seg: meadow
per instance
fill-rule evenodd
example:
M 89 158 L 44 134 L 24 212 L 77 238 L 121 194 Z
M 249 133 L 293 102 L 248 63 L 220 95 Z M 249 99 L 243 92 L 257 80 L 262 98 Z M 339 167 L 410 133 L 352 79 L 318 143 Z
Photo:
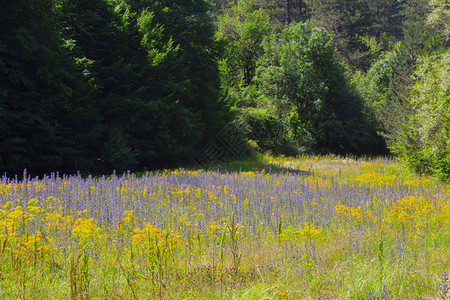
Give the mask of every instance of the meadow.
M 0 299 L 308 299 L 449 299 L 450 243 L 450 199 L 449 186 L 431 178 L 409 174 L 397 161 L 388 158 L 356 159 L 331 156 L 273 157 L 266 155 L 254 160 L 230 162 L 213 170 L 167 170 L 143 174 L 125 174 L 99 177 L 61 176 L 55 174 L 42 178 L 0 179 Z

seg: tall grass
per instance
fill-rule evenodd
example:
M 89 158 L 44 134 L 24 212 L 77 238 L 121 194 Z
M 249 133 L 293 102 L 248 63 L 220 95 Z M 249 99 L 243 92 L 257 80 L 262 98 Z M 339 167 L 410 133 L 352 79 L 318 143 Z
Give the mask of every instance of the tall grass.
M 289 158 L 264 156 L 257 160 L 230 163 L 225 167 L 211 171 L 182 169 L 145 174 L 139 177 L 133 174 L 115 175 L 100 178 L 52 175 L 44 178 L 1 179 L 0 187 L 0 298 L 5 299 L 87 299 L 102 298 L 125 299 L 425 299 L 449 299 L 448 273 L 450 268 L 450 206 L 448 186 L 429 178 L 422 178 L 405 173 L 395 160 L 387 159 L 351 159 L 332 156 Z

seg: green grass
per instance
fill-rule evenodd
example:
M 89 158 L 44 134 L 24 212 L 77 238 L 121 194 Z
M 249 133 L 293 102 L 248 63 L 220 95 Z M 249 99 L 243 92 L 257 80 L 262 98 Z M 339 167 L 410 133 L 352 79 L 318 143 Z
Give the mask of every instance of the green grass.
M 446 288 L 442 275 L 450 270 L 450 219 L 449 186 L 429 177 L 419 177 L 405 172 L 395 160 L 384 158 L 367 160 L 332 156 L 275 157 L 266 155 L 243 161 L 231 161 L 207 172 L 199 170 L 175 170 L 135 177 L 86 179 L 75 177 L 62 180 L 46 179 L 25 183 L 0 182 L 0 226 L 5 229 L 0 235 L 0 297 L 6 299 L 317 299 L 448 299 L 449 295 L 441 291 Z M 106 211 L 115 212 L 108 222 L 102 219 Z

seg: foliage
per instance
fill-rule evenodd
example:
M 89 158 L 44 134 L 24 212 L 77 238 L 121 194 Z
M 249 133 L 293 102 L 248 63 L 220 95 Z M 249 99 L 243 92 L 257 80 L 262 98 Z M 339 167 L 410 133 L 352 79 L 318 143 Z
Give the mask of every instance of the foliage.
M 413 169 L 420 173 L 433 173 L 444 179 L 448 178 L 448 156 L 445 142 L 448 138 L 444 130 L 449 122 L 445 117 L 446 112 L 445 95 L 447 89 L 446 82 L 448 67 L 445 66 L 445 58 L 441 59 L 439 55 L 431 54 L 445 52 L 447 42 L 443 31 L 435 30 L 422 24 L 413 18 L 411 13 L 407 19 L 409 24 L 402 40 L 375 62 L 360 83 L 358 88 L 372 110 L 381 127 L 380 132 L 387 140 L 391 149 L 399 156 L 404 158 L 406 163 Z M 437 3 L 432 2 L 430 7 L 436 9 Z M 442 80 L 442 86 L 433 80 Z M 435 64 L 431 63 L 433 59 L 439 60 Z M 430 18 L 434 15 L 433 11 L 429 13 Z
M 379 124 L 381 124 L 387 128 L 394 130 L 395 126 L 388 123 L 388 119 L 385 115 L 389 113 L 385 108 L 391 100 L 389 89 L 392 87 L 391 82 L 394 77 L 394 61 L 399 53 L 394 49 L 393 51 L 385 53 L 380 59 L 373 63 L 371 67 L 366 74 L 362 75 L 357 81 L 357 89 L 363 97 L 368 105 L 372 110 Z
M 40 173 L 58 170 L 67 173 L 78 169 L 92 170 L 95 159 L 95 149 L 93 141 L 98 137 L 95 127 L 99 116 L 95 106 L 91 99 L 93 91 L 81 75 L 72 61 L 66 57 L 61 49 L 63 43 L 56 30 L 56 20 L 51 1 L 33 0 L 35 1 L 6 1 L 1 12 L 0 38 L 1 42 L 0 51 L 0 165 L 1 172 L 6 172 L 10 175 L 21 174 L 26 167 L 35 173 Z
M 295 155 L 308 151 L 306 148 L 301 148 L 296 139 L 295 134 L 292 129 L 293 118 L 279 118 L 274 107 L 270 105 L 263 107 L 249 107 L 241 111 L 238 117 L 238 123 L 241 127 L 246 129 L 246 136 L 251 142 L 255 143 L 259 152 L 265 152 L 269 151 L 276 154 Z
M 450 2 L 447 0 L 430 0 L 429 5 L 430 3 L 431 11 L 427 18 L 426 23 L 437 30 L 439 32 L 449 41 L 450 37 Z
M 310 12 L 310 8 L 304 0 L 285 0 L 281 1 L 265 0 L 255 0 L 256 3 L 264 9 L 270 18 L 270 22 L 276 33 L 280 33 L 282 31 L 292 22 L 296 23 L 299 22 L 305 22 L 311 17 Z
M 226 13 L 220 17 L 218 21 L 218 30 L 217 35 L 219 40 L 225 44 L 223 63 L 223 71 L 229 76 L 224 76 L 224 80 L 225 88 L 229 88 L 232 86 L 247 86 L 253 83 L 253 79 L 257 61 L 263 53 L 262 40 L 271 33 L 271 28 L 268 22 L 268 17 L 261 8 L 256 10 L 253 0 L 241 0 Z
M 26 167 L 31 174 L 42 174 L 57 171 L 68 173 L 98 173 L 186 165 L 198 161 L 198 156 L 214 142 L 222 141 L 216 153 L 221 157 L 238 156 L 245 152 L 235 148 L 290 154 L 310 153 L 344 153 L 365 154 L 386 151 L 384 138 L 393 150 L 399 151 L 415 133 L 406 129 L 420 113 L 421 106 L 408 96 L 418 77 L 412 77 L 419 57 L 448 49 L 448 0 L 377 1 L 361 0 L 283 0 L 194 0 L 190 1 L 110 0 L 32 0 L 27 2 L 7 0 L 0 15 L 0 171 L 12 176 L 22 173 Z M 427 151 L 420 160 L 427 166 L 419 169 L 442 173 L 445 167 L 431 167 L 430 157 L 440 155 Z M 74 266 L 88 256 L 84 254 L 73 260 Z M 441 130 L 434 138 L 442 138 L 446 135 Z
M 188 163 L 194 154 L 227 123 L 229 111 L 219 99 L 219 73 L 216 60 L 216 44 L 214 40 L 214 25 L 208 13 L 209 5 L 202 0 L 188 2 L 118 1 L 72 1 L 64 0 L 48 1 L 36 0 L 28 5 L 18 1 L 7 1 L 2 14 L 1 38 L 1 110 L 0 115 L 2 148 L 0 152 L 0 170 L 11 175 L 22 173 L 24 168 L 37 175 L 54 171 L 71 172 L 81 171 L 98 173 L 115 170 L 154 168 L 158 165 L 177 165 L 181 162 Z
M 429 160 L 434 156 L 429 153 L 422 155 L 420 148 L 425 145 L 417 142 L 422 133 L 418 133 L 419 123 L 413 125 L 411 120 L 416 119 L 420 105 L 416 99 L 409 97 L 411 87 L 417 94 L 418 80 L 425 80 L 425 75 L 419 76 L 412 76 L 415 68 L 420 66 L 418 59 L 440 49 L 445 48 L 445 41 L 439 37 L 436 31 L 426 28 L 415 19 L 413 11 L 426 7 L 410 3 L 407 19 L 409 25 L 405 31 L 405 35 L 402 41 L 395 45 L 391 52 L 385 53 L 381 59 L 373 64 L 360 85 L 359 89 L 372 108 L 377 119 L 383 127 L 382 131 L 384 136 L 388 139 L 392 149 L 399 155 L 405 157 L 409 165 L 420 172 L 431 172 Z M 445 138 L 441 132 L 432 138 Z M 428 111 L 430 117 L 438 112 Z M 426 86 L 420 85 L 427 94 Z M 421 122 L 426 122 L 423 114 Z
M 306 142 L 300 142 L 300 146 L 313 151 L 325 151 L 344 152 L 361 151 L 361 142 L 370 140 L 374 133 L 363 116 L 363 107 L 358 97 L 354 94 L 349 85 L 345 74 L 346 70 L 340 62 L 330 35 L 323 29 L 312 28 L 308 23 L 299 23 L 292 25 L 280 34 L 278 39 L 274 38 L 266 41 L 266 53 L 258 68 L 258 82 L 264 94 L 273 101 L 277 109 L 277 113 L 280 118 L 289 118 L 292 122 L 294 133 L 298 139 L 305 136 L 313 137 Z
M 324 1 L 308 0 L 307 3 L 311 9 L 311 23 L 315 26 L 324 27 L 333 35 L 333 39 L 340 54 L 353 68 L 365 71 L 370 67 L 371 61 L 375 58 L 368 48 L 365 41 L 369 39 L 373 39 L 385 50 L 388 48 L 390 41 L 400 38 L 403 32 L 402 22 L 403 20 L 402 14 L 403 8 L 400 1 L 390 0 L 377 1 L 361 0 L 356 0 L 346 1 L 342 0 L 332 1 Z
M 414 113 L 410 116 L 407 124 L 402 127 L 401 138 L 396 145 L 396 150 L 399 155 L 405 158 L 406 161 L 412 168 L 421 173 L 432 173 L 445 180 L 450 180 L 450 78 L 450 54 L 448 50 L 445 53 L 422 57 L 418 60 L 417 69 L 414 74 L 416 81 L 415 85 L 411 88 L 411 103 Z
M 390 51 L 385 53 L 378 61 L 373 64 L 360 83 L 358 89 L 372 109 L 375 117 L 381 126 L 380 131 L 391 146 L 395 143 L 398 138 L 398 131 L 413 112 L 409 97 L 409 91 L 414 82 L 412 75 L 415 68 L 416 62 L 419 57 L 440 49 L 443 45 L 442 39 L 433 31 L 425 27 L 421 27 L 413 24 L 406 30 L 406 34 L 402 41 L 396 44 Z

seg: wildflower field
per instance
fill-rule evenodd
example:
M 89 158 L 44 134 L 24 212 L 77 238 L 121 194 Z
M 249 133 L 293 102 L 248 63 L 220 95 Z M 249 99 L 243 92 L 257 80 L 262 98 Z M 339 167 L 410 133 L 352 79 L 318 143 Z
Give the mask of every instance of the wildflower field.
M 263 156 L 256 160 L 229 163 L 212 171 L 182 169 L 144 174 L 111 175 L 100 178 L 52 175 L 44 178 L 0 179 L 0 299 L 307 299 L 449 299 L 450 243 L 450 199 L 449 186 L 429 178 L 410 175 L 395 161 L 390 159 L 351 159 L 332 156 L 291 158 Z

